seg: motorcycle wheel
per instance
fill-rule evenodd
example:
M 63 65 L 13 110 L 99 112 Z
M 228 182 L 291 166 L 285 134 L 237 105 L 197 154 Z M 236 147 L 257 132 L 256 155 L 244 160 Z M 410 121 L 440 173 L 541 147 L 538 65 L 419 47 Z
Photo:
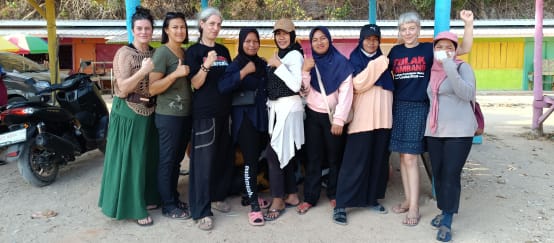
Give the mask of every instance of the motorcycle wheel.
M 21 154 L 18 161 L 18 166 L 20 174 L 23 176 L 24 180 L 34 186 L 39 187 L 45 186 L 50 184 L 54 182 L 57 176 L 59 168 L 59 164 L 55 161 L 49 161 L 46 163 L 41 163 L 40 160 L 46 158 L 39 156 L 43 153 L 46 153 L 46 151 L 38 147 L 35 143 L 35 139 L 34 137 L 29 140 L 28 141 Z

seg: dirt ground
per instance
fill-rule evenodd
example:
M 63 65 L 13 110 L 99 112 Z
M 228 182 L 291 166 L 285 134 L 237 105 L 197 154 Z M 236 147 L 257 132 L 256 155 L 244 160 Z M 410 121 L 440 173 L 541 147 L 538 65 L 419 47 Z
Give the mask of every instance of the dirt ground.
M 151 227 L 140 227 L 128 220 L 118 221 L 107 218 L 100 211 L 97 205 L 104 156 L 98 151 L 92 151 L 80 157 L 77 161 L 62 168 L 56 183 L 39 189 L 25 183 L 19 174 L 16 163 L 9 163 L 0 167 L 0 242 L 185 242 L 287 242 L 435 242 L 436 230 L 428 223 L 439 212 L 432 197 L 430 182 L 421 166 L 421 189 L 420 210 L 422 217 L 420 224 L 414 227 L 404 227 L 401 223 L 404 216 L 390 212 L 390 208 L 403 199 L 397 156 L 392 156 L 393 175 L 390 181 L 386 197 L 382 202 L 389 210 L 389 214 L 378 214 L 362 208 L 348 209 L 348 226 L 341 226 L 333 223 L 331 219 L 332 210 L 324 193 L 318 205 L 305 215 L 299 215 L 292 209 L 288 209 L 281 218 L 262 227 L 252 227 L 247 222 L 248 207 L 240 206 L 240 196 L 228 198 L 234 209 L 228 214 L 215 212 L 215 228 L 210 232 L 200 231 L 192 220 L 179 221 L 162 217 L 160 210 L 152 211 L 151 215 L 156 223 Z M 548 136 L 536 139 L 529 135 L 532 112 L 531 104 L 533 99 L 530 93 L 480 93 L 478 97 L 486 118 L 486 126 L 483 144 L 473 146 L 462 176 L 462 192 L 460 213 L 454 217 L 453 230 L 453 242 L 554 242 L 554 179 L 554 116 L 547 120 L 544 129 Z M 184 176 L 179 182 L 183 201 L 187 199 L 188 177 Z M 57 213 L 56 217 L 32 219 L 33 213 L 41 212 L 46 213 L 49 209 Z

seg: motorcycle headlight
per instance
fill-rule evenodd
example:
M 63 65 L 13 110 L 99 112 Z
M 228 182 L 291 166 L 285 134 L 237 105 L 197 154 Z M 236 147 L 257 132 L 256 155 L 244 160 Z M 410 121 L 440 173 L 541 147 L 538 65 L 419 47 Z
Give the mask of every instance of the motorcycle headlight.
M 39 91 L 40 91 L 51 86 L 51 84 L 47 81 L 37 81 L 32 85 Z

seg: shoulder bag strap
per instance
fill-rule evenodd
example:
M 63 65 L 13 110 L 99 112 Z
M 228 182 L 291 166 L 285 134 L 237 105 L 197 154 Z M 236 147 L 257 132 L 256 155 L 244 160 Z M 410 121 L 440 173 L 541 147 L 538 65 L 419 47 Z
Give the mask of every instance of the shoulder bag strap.
M 327 109 L 327 111 L 329 118 L 330 123 L 333 124 L 333 118 L 334 112 L 332 112 L 332 109 L 330 109 L 327 98 L 327 95 L 323 84 L 321 78 L 320 73 L 317 67 L 317 65 L 315 65 L 314 68 L 315 68 L 319 86 L 323 96 L 323 99 Z

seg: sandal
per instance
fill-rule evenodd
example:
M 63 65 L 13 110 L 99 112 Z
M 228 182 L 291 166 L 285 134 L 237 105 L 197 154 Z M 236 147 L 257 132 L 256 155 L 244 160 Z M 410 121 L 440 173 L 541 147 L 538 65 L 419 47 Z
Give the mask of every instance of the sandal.
M 212 208 L 223 213 L 227 213 L 231 211 L 231 207 L 227 202 L 223 201 L 219 201 L 215 202 L 212 202 L 211 205 Z
M 207 217 L 204 217 L 199 220 L 198 221 L 198 228 L 202 230 L 208 231 L 212 229 L 213 229 L 213 221 L 211 217 L 209 216 L 205 216 Z
M 369 207 L 370 211 L 374 211 L 381 214 L 387 214 L 388 212 L 388 211 L 385 207 L 380 204 L 375 204 L 377 205 L 371 206 Z
M 268 201 L 263 198 L 259 197 L 258 200 L 258 202 L 260 209 L 266 209 L 270 207 L 271 206 L 271 202 Z
M 444 215 L 440 214 L 436 216 L 435 217 L 431 222 L 431 225 L 436 228 L 439 228 L 441 224 L 444 217 Z
M 145 218 L 136 220 L 136 223 L 140 226 L 149 226 L 153 225 L 153 221 L 151 217 L 149 216 L 148 216 Z
M 304 202 L 302 202 L 297 208 L 297 210 L 296 208 L 298 214 L 302 215 L 308 212 L 308 210 L 312 207 L 313 207 L 310 203 Z
M 278 209 L 274 208 L 275 209 L 269 209 L 265 215 L 263 217 L 265 221 L 273 221 L 277 219 L 283 214 L 285 213 L 285 209 L 287 208 Z
M 409 217 L 407 214 L 406 216 L 402 223 L 404 224 L 402 225 L 413 227 L 413 226 L 417 226 L 421 218 L 421 215 L 419 214 L 415 217 Z
M 441 225 L 438 232 L 437 231 L 437 235 L 436 239 L 439 241 L 443 242 L 447 242 L 451 241 L 452 238 L 451 233 L 451 229 L 444 225 Z
M 177 207 L 183 210 L 188 212 L 189 210 L 189 205 L 186 203 L 179 200 L 178 200 L 176 204 Z
M 345 209 L 346 208 L 334 208 L 333 213 L 333 219 L 334 223 L 341 225 L 347 225 L 347 215 Z
M 163 212 L 162 213 L 163 216 L 173 219 L 185 220 L 191 218 L 191 216 L 189 212 L 185 210 L 175 207 L 175 208 L 169 211 Z
M 397 205 L 393 207 L 392 206 L 392 211 L 397 214 L 405 213 L 409 211 L 409 207 L 407 208 L 402 207 L 402 204 L 399 204 Z
M 257 212 L 252 212 L 248 213 L 249 223 L 253 226 L 261 226 L 265 224 L 264 218 L 262 212 L 260 211 L 255 211 Z

